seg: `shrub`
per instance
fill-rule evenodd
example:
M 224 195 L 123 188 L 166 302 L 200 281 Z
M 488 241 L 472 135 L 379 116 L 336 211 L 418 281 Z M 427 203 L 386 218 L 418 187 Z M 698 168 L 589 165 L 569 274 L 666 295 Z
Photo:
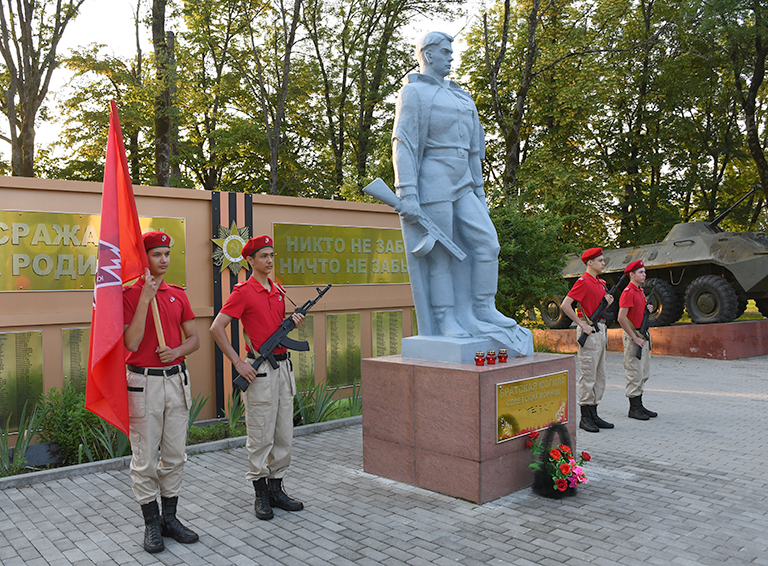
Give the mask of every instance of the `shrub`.
M 85 408 L 85 394 L 77 392 L 68 381 L 62 389 L 51 388 L 41 400 L 39 404 L 46 412 L 39 433 L 40 438 L 46 441 L 52 441 L 57 443 L 61 452 L 64 465 L 72 465 L 80 462 L 80 445 L 85 442 L 88 446 L 95 449 L 97 445 L 97 431 L 101 430 L 100 418 Z

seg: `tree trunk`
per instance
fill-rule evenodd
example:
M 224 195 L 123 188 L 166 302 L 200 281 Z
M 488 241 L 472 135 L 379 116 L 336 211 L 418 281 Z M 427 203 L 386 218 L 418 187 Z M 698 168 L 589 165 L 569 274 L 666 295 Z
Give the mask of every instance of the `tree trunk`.
M 155 122 L 155 185 L 160 186 L 170 186 L 171 136 L 171 124 L 170 65 L 171 56 L 165 33 L 165 10 L 167 0 L 154 0 L 152 12 L 152 28 L 153 42 L 157 71 L 159 91 L 156 95 L 154 104 Z

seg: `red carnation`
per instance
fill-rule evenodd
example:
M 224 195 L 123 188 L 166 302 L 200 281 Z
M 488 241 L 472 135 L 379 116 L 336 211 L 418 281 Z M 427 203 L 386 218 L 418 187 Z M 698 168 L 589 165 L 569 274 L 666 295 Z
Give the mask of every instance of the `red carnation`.
M 551 449 L 549 453 L 551 459 L 557 461 L 558 459 L 559 461 L 562 456 L 560 450 L 556 449 Z
M 588 462 L 591 460 L 591 456 L 587 452 L 583 451 L 581 454 L 582 457 L 584 461 Z
M 532 431 L 529 435 L 530 438 L 532 439 L 536 439 L 539 437 L 539 433 L 536 431 Z
M 526 448 L 530 448 L 529 449 L 533 446 L 533 440 L 529 439 L 527 439 L 525 444 Z
M 559 469 L 562 474 L 567 476 L 567 475 L 571 473 L 571 468 L 570 464 L 566 463 L 562 463 L 564 464 L 560 464 Z
M 560 478 L 556 480 L 556 486 L 558 490 L 562 492 L 566 490 L 567 488 L 567 483 L 565 479 Z
M 571 449 L 566 445 L 561 445 L 563 444 L 559 445 L 559 449 L 563 452 L 567 454 L 569 454 L 571 453 Z

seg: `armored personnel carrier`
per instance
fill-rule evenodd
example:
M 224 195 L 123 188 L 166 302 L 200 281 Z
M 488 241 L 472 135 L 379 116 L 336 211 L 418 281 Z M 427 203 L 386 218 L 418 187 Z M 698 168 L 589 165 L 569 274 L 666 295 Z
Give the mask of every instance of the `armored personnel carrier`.
M 746 196 L 711 222 L 691 222 L 676 224 L 661 242 L 628 248 L 605 251 L 606 267 L 601 277 L 612 287 L 619 279 L 626 265 L 634 260 L 643 259 L 648 276 L 644 287 L 647 295 L 651 291 L 654 309 L 650 319 L 652 326 L 666 326 L 677 322 L 685 309 L 693 323 L 717 323 L 733 321 L 744 313 L 748 299 L 754 299 L 761 314 L 768 318 L 768 235 L 761 232 L 724 232 L 717 224 Z M 543 321 L 551 328 L 568 328 L 572 321 L 560 311 L 558 298 L 553 298 L 542 304 L 541 313 Z M 570 287 L 583 273 L 585 268 L 578 256 L 572 255 L 562 272 Z M 618 301 L 614 302 L 612 310 L 615 316 Z

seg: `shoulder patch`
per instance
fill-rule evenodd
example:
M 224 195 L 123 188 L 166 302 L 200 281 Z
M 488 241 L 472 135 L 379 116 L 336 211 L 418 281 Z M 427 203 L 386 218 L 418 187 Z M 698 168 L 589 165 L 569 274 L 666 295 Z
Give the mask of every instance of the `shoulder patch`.
M 284 295 L 288 294 L 287 293 L 286 289 L 281 285 L 279 283 L 275 282 L 274 284 L 278 291 Z
M 237 288 L 242 286 L 246 284 L 248 282 L 246 281 L 242 282 L 240 282 L 234 285 L 234 288 Z

